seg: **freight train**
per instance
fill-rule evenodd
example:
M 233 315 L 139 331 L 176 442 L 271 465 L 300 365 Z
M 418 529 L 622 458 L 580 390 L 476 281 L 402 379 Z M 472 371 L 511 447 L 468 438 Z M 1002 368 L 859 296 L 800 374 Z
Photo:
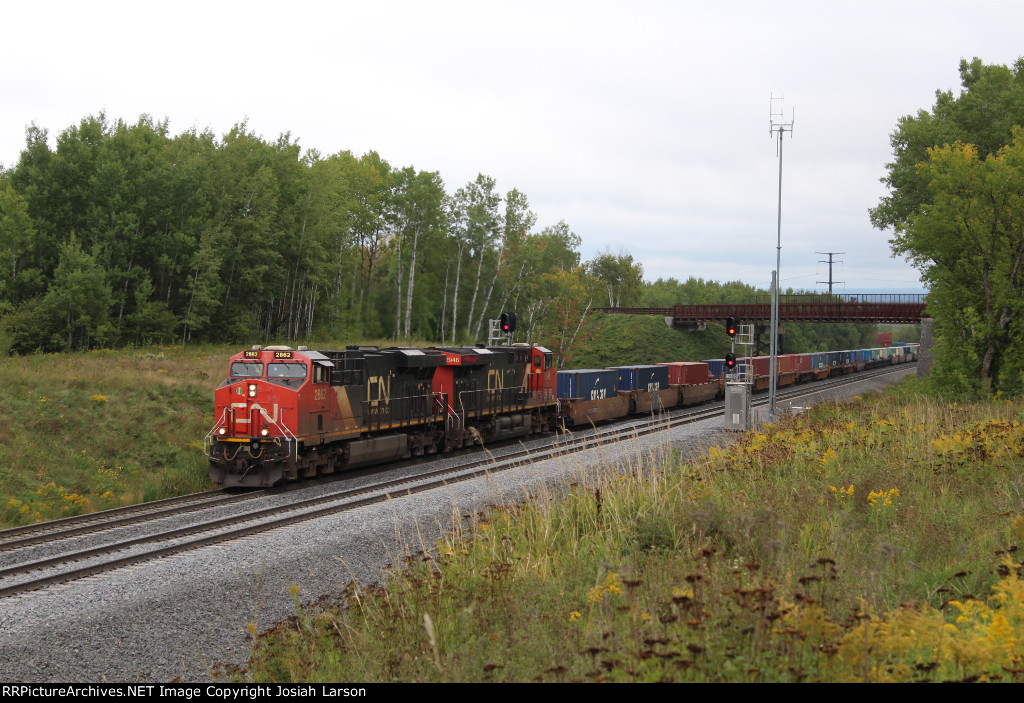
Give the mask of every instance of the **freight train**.
M 215 424 L 204 440 L 211 480 L 222 486 L 261 487 L 409 457 L 442 453 L 461 448 L 638 414 L 651 414 L 677 406 L 701 403 L 722 395 L 726 373 L 724 359 L 595 369 L 555 371 L 552 351 L 536 344 L 501 347 L 378 348 L 357 346 L 335 351 L 315 351 L 304 347 L 256 346 L 230 357 L 227 379 L 215 390 Z M 897 347 L 779 356 L 778 385 L 785 385 L 917 358 L 918 344 Z M 767 387 L 769 357 L 754 357 L 743 364 L 758 390 Z

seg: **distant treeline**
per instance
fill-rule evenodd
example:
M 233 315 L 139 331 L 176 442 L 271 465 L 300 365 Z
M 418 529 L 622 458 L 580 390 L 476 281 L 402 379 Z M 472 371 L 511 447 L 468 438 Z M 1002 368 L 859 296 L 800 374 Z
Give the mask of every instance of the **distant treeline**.
M 370 338 L 423 339 L 460 343 L 487 339 L 487 321 L 506 309 L 518 312 L 520 337 L 551 345 L 564 358 L 588 310 L 595 306 L 750 301 L 756 290 L 741 283 L 720 284 L 701 280 L 642 282 L 642 268 L 628 253 L 607 251 L 581 264 L 580 239 L 564 221 L 536 232 L 537 219 L 525 194 L 513 188 L 502 194 L 493 178 L 483 175 L 448 194 L 438 172 L 394 167 L 373 151 L 358 157 L 347 151 L 325 156 L 314 150 L 302 151 L 288 133 L 268 142 L 240 123 L 222 137 L 192 129 L 173 136 L 167 124 L 143 115 L 134 125 L 99 114 L 61 132 L 51 150 L 46 130 L 31 125 L 18 163 L 0 174 L 0 351 L 21 353 L 160 342 L 345 340 Z

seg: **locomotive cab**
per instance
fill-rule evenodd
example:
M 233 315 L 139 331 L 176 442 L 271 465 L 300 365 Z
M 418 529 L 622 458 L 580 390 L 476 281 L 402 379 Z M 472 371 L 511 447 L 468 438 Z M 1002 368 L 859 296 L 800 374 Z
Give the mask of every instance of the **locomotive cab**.
M 299 448 L 298 435 L 305 432 L 311 423 L 310 413 L 299 413 L 302 396 L 310 394 L 312 402 L 308 410 L 323 417 L 332 363 L 321 354 L 300 348 L 296 350 L 285 347 L 253 347 L 229 359 L 228 377 L 215 391 L 215 423 L 204 443 L 210 466 L 209 475 L 215 482 L 225 485 L 271 485 L 284 475 L 283 465 L 290 456 L 293 464 Z

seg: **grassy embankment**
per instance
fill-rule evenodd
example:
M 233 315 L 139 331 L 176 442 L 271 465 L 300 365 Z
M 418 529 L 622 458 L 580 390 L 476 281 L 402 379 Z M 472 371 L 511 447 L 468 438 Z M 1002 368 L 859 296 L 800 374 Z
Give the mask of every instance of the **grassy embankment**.
M 169 346 L 69 354 L 42 354 L 0 359 L 0 483 L 0 528 L 121 506 L 210 489 L 201 442 L 213 423 L 212 408 L 213 390 L 226 375 L 228 357 L 247 345 Z M 721 330 L 691 336 L 667 329 L 659 318 L 596 315 L 588 324 L 577 346 L 587 365 L 626 363 L 703 358 L 725 338 Z M 349 341 L 324 345 L 332 349 L 350 343 L 390 346 L 390 341 Z M 591 348 L 606 349 L 598 359 Z
M 721 325 L 713 324 L 704 332 L 680 332 L 668 328 L 662 318 L 654 316 L 640 316 L 595 312 L 588 317 L 578 335 L 575 347 L 567 362 L 568 368 L 601 368 L 612 365 L 661 363 L 659 362 L 721 358 L 729 348 L 729 339 Z
M 413 553 L 385 587 L 350 586 L 335 605 L 300 606 L 301 584 L 293 585 L 297 616 L 258 636 L 247 678 L 258 681 L 873 681 L 1021 680 L 1024 670 L 1024 594 L 1019 546 L 1024 538 L 1024 401 L 1017 399 L 970 406 L 940 404 L 917 393 L 913 378 L 892 392 L 867 396 L 840 407 L 828 404 L 744 437 L 734 447 L 685 462 L 670 454 L 624 473 L 601 469 L 579 478 L 566 497 L 542 496 L 519 505 L 498 507 L 457 527 L 431 554 Z
M 212 424 L 212 391 L 225 375 L 226 359 L 238 349 L 203 347 L 153 347 L 142 349 L 65 354 L 42 354 L 0 359 L 0 405 L 5 411 L 0 421 L 0 480 L 3 486 L 0 507 L 0 526 L 6 527 L 209 489 L 201 442 Z

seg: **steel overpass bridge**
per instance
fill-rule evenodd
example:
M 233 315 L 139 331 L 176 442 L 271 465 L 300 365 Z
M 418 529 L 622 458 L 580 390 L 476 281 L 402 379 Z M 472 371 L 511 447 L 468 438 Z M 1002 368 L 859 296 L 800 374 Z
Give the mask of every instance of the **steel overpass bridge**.
M 801 322 L 919 324 L 923 318 L 930 317 L 925 309 L 924 294 L 798 294 L 780 296 L 779 309 L 779 322 Z M 636 308 L 595 308 L 611 314 L 661 315 L 674 327 L 682 329 L 700 328 L 708 322 L 724 322 L 731 316 L 742 324 L 769 325 L 771 318 L 770 296 L 759 296 L 756 303 L 679 305 L 668 307 Z

